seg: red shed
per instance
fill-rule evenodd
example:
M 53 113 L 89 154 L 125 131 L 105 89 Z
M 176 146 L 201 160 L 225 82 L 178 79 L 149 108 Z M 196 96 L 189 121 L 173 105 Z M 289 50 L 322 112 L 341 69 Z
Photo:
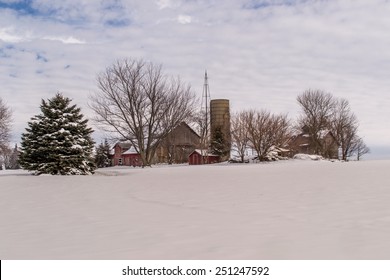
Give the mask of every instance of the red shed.
M 192 165 L 209 164 L 216 163 L 220 162 L 220 157 L 217 155 L 216 155 L 209 153 L 205 150 L 195 149 L 189 156 L 189 164 Z

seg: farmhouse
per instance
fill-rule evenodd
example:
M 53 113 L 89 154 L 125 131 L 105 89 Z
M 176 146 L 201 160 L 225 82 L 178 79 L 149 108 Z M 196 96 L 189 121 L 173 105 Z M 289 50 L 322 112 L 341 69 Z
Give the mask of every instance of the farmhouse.
M 310 135 L 307 127 L 303 127 L 301 133 L 293 136 L 289 144 L 289 148 L 291 152 L 291 156 L 299 153 L 308 154 L 318 154 L 313 144 L 313 141 Z M 338 159 L 338 148 L 339 146 L 332 132 L 328 130 L 321 130 L 319 134 L 320 143 L 323 148 L 323 152 L 322 156 L 333 159 Z
M 136 151 L 130 142 L 119 142 L 114 145 L 114 146 L 111 152 L 111 158 L 110 156 L 111 164 L 111 165 L 116 166 L 116 165 L 137 166 L 142 166 L 142 162 L 140 154 L 136 152 Z

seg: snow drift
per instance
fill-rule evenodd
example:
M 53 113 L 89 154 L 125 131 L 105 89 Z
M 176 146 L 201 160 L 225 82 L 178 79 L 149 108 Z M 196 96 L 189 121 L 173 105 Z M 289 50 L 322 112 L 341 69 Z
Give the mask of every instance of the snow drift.
M 297 154 L 295 155 L 294 155 L 293 159 L 306 160 L 324 160 L 324 158 L 322 156 L 318 155 L 302 154 Z
M 341 162 L 292 160 L 264 164 L 188 166 L 166 166 L 155 168 L 113 168 L 99 169 L 94 176 L 31 176 L 23 172 L 0 171 L 0 259 L 390 259 L 390 179 L 389 175 L 390 161 Z

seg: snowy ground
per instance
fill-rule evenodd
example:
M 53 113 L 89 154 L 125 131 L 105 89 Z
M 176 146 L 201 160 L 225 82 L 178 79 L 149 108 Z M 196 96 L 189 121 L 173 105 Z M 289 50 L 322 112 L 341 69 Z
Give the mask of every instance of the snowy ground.
M 237 164 L 231 165 L 158 167 L 149 169 L 119 168 L 100 169 L 94 176 L 31 176 L 22 171 L 0 171 L 0 259 L 390 259 L 390 161 L 337 162 L 292 160 L 268 164 Z

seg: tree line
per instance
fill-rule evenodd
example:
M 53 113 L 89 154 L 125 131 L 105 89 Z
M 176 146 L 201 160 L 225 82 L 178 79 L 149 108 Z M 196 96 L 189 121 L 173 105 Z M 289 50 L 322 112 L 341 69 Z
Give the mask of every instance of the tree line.
M 157 65 L 143 60 L 124 59 L 116 62 L 97 75 L 98 91 L 90 96 L 89 106 L 95 114 L 93 120 L 98 127 L 114 136 L 118 140 L 131 142 L 136 151 L 140 154 L 143 166 L 150 166 L 157 148 L 172 130 L 183 122 L 200 124 L 199 129 L 201 135 L 205 134 L 204 123 L 196 109 L 198 101 L 190 86 L 177 78 L 165 74 L 161 65 Z M 232 147 L 240 156 L 243 162 L 247 148 L 255 150 L 259 160 L 267 160 L 267 156 L 274 147 L 287 147 L 294 132 L 304 127 L 308 130 L 311 145 L 315 153 L 325 155 L 325 148 L 320 138 L 321 131 L 326 129 L 332 132 L 341 149 L 343 161 L 355 155 L 359 158 L 369 150 L 358 133 L 358 121 L 347 100 L 335 97 L 331 94 L 318 90 L 307 90 L 296 98 L 301 108 L 301 115 L 294 124 L 286 114 L 274 114 L 266 110 L 244 110 L 232 115 L 231 126 Z M 71 104 L 71 100 L 58 93 L 52 99 L 42 100 L 40 107 L 41 113 L 31 118 L 26 131 L 22 136 L 19 162 L 23 168 L 39 173 L 62 174 L 90 174 L 98 166 L 106 166 L 109 146 L 106 141 L 97 147 L 95 159 L 91 158 L 94 144 L 91 135 L 93 131 L 77 106 Z M 12 112 L 0 97 L 0 153 L 4 162 L 5 154 L 10 155 L 9 143 Z M 217 139 L 209 139 L 204 147 L 210 148 L 210 142 Z
M 301 113 L 295 123 L 288 119 L 287 115 L 283 114 L 272 114 L 266 110 L 244 110 L 233 115 L 232 120 L 232 129 L 233 149 L 238 153 L 243 163 L 246 152 L 248 148 L 255 150 L 260 160 L 267 160 L 267 154 L 275 147 L 285 148 L 289 149 L 293 136 L 303 130 L 307 131 L 307 138 L 309 142 L 309 147 L 313 154 L 329 157 L 329 147 L 323 139 L 324 132 L 330 132 L 339 148 L 340 152 L 340 158 L 346 161 L 355 156 L 359 160 L 361 156 L 369 152 L 369 149 L 358 134 L 358 129 L 359 125 L 357 117 L 352 111 L 348 100 L 335 97 L 330 93 L 320 90 L 307 90 L 297 97 L 297 101 L 301 109 Z

